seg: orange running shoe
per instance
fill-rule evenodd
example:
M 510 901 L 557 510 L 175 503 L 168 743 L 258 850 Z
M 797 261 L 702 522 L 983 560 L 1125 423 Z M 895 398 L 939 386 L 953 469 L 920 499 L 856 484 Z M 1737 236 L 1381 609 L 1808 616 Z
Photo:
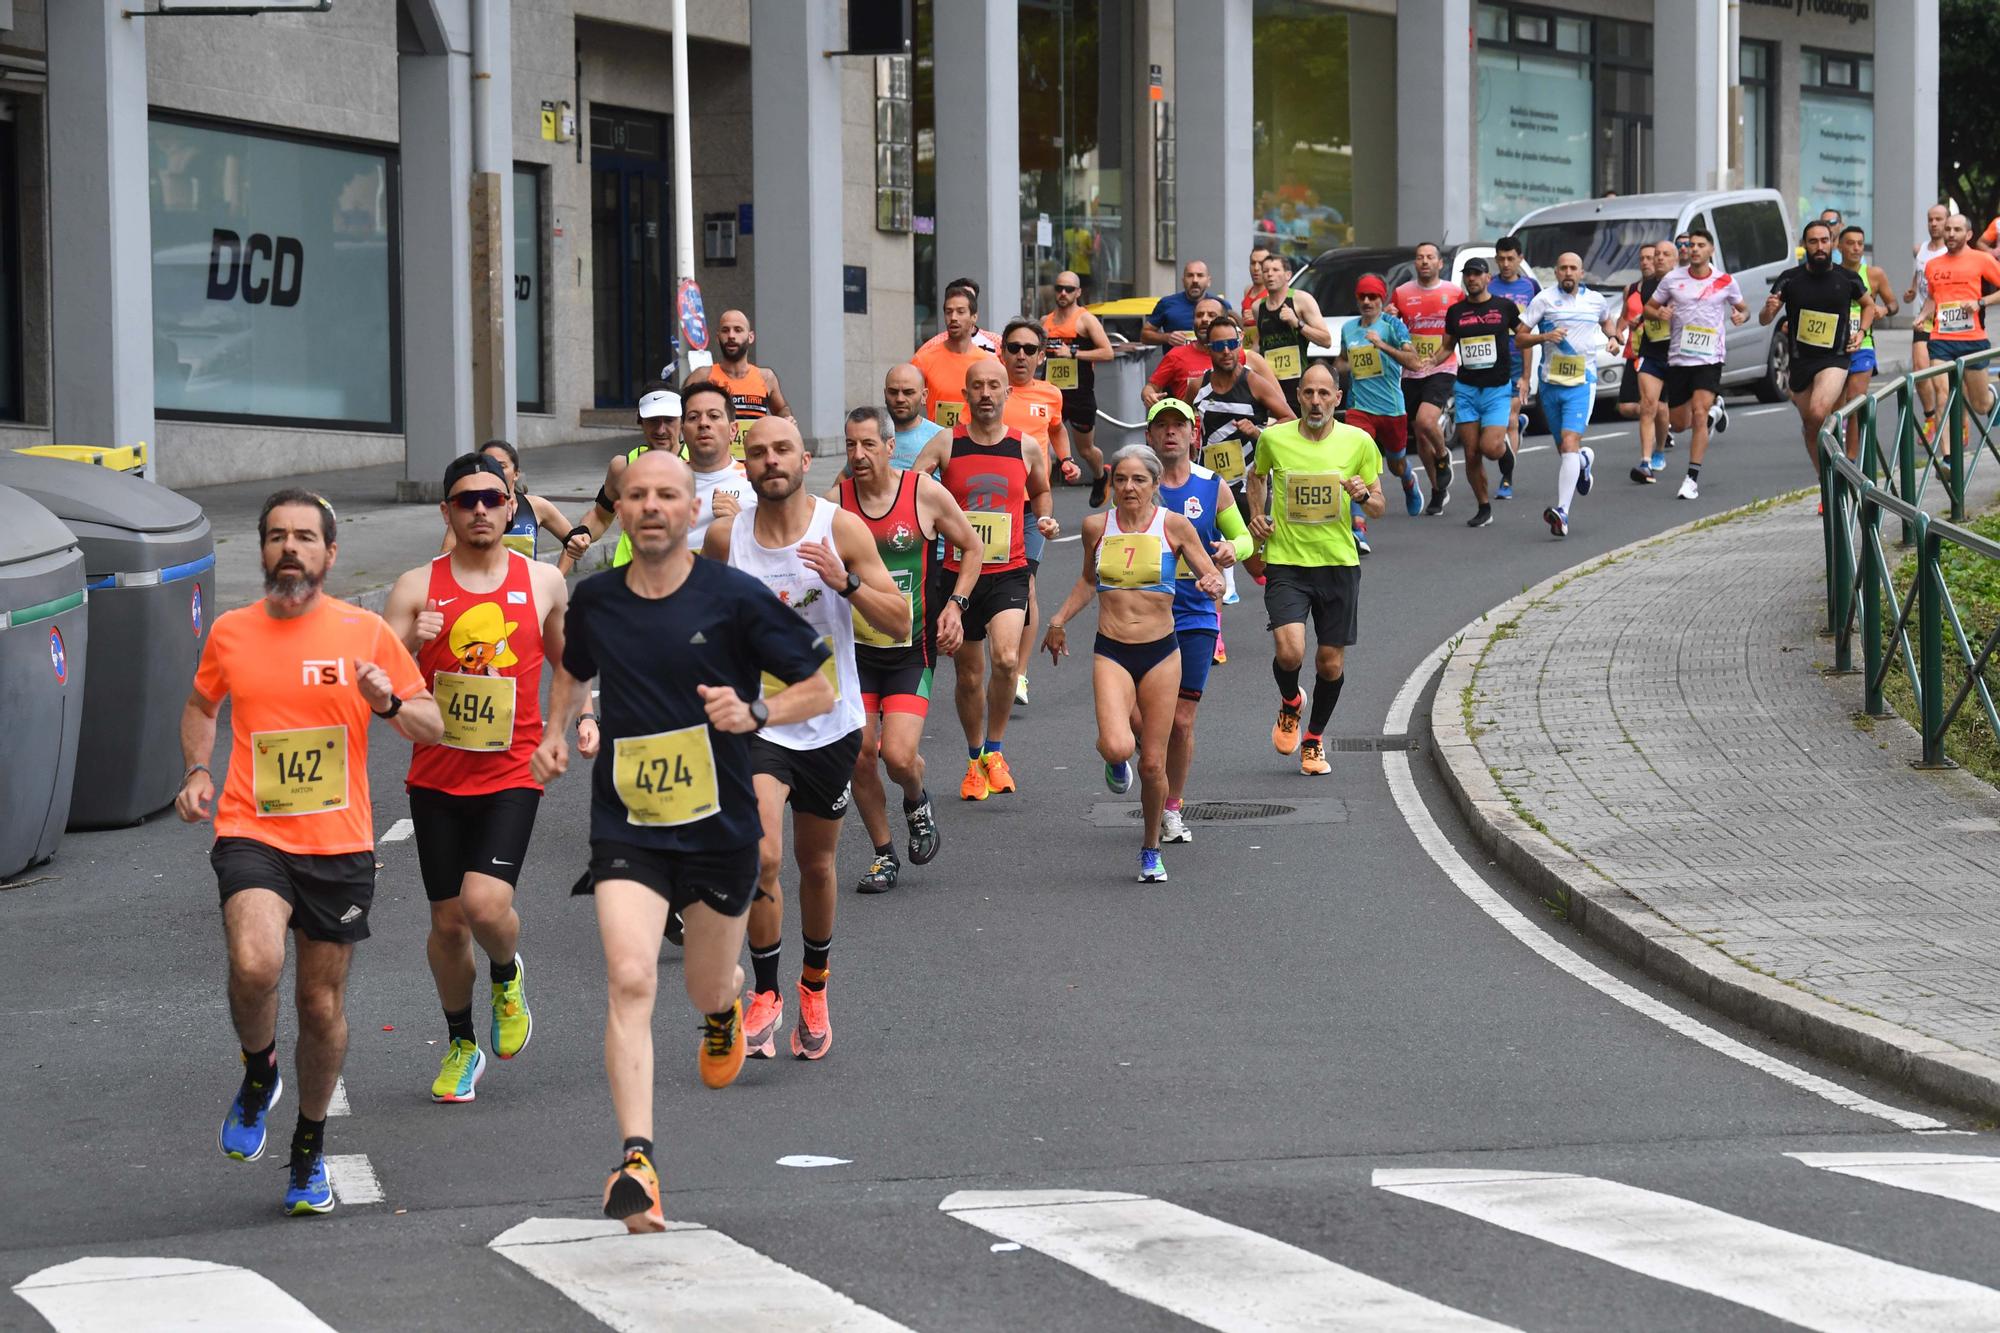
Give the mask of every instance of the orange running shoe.
M 1225 641 L 1219 633 L 1217 643 L 1213 652 L 1212 661 L 1215 665 L 1225 664 L 1228 660 Z
M 988 781 L 980 759 L 969 759 L 967 772 L 962 782 L 960 793 L 963 800 L 972 801 L 985 800 L 989 794 Z
M 819 1060 L 830 1050 L 831 1038 L 826 989 L 809 989 L 801 983 L 798 991 L 799 1017 L 791 1033 L 790 1042 L 792 1053 L 800 1059 Z
M 629 1151 L 623 1163 L 607 1180 L 602 1211 L 609 1218 L 623 1221 L 630 1233 L 658 1233 L 666 1229 L 660 1196 L 659 1180 L 654 1167 L 644 1153 L 634 1149 Z
M 698 1065 L 702 1082 L 711 1089 L 721 1089 L 733 1082 L 742 1068 L 747 1048 L 740 997 L 733 1005 L 727 1017 L 719 1021 L 712 1016 L 704 1016 L 702 1041 L 698 1053 Z
M 983 768 L 987 789 L 993 793 L 1014 793 L 1018 790 L 1003 752 L 987 752 L 982 755 L 980 762 Z
M 749 1011 L 743 1025 L 746 1033 L 745 1040 L 748 1056 L 766 1059 L 775 1057 L 775 1036 L 783 1022 L 784 1008 L 781 995 L 776 991 L 758 991 L 753 994 Z
M 1281 702 L 1276 723 L 1271 734 L 1272 743 L 1279 754 L 1289 756 L 1298 750 L 1301 737 L 1301 717 L 1299 707 Z
M 1304 741 L 1301 752 L 1300 771 L 1302 775 L 1321 775 L 1330 773 L 1330 766 L 1325 757 L 1322 741 L 1317 738 Z

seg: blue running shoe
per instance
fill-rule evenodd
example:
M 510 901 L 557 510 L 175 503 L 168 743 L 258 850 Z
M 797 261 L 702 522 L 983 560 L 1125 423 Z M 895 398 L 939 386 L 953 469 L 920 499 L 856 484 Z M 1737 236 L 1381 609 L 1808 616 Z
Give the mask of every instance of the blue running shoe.
M 1649 465 L 1650 470 L 1656 474 L 1663 472 L 1666 467 L 1666 456 L 1664 448 L 1655 448 L 1650 456 Z
M 1241 599 L 1240 595 L 1234 591 L 1229 591 L 1223 599 L 1223 605 L 1235 605 L 1240 603 Z
M 1405 487 L 1404 493 L 1407 513 L 1409 517 L 1416 517 L 1422 514 L 1426 503 L 1424 495 L 1420 486 L 1413 483 Z
M 1576 486 L 1576 495 L 1585 496 L 1589 494 L 1593 483 L 1592 465 L 1594 460 L 1594 451 L 1588 446 L 1584 446 L 1580 449 L 1581 471 Z
M 1512 499 L 1514 493 L 1510 478 L 1499 480 L 1495 493 L 1495 499 Z
M 1158 848 L 1142 848 L 1139 855 L 1140 868 L 1137 882 L 1146 883 L 1162 883 L 1168 881 L 1168 875 Z
M 1132 769 L 1129 760 L 1115 765 L 1107 762 L 1104 767 L 1104 776 L 1106 784 L 1111 792 L 1122 795 L 1128 793 L 1132 785 Z
M 323 1155 L 315 1154 L 308 1160 L 295 1159 L 291 1164 L 283 1207 L 286 1213 L 293 1216 L 324 1214 L 333 1211 L 336 1203 Z
M 253 1085 L 246 1080 L 232 1099 L 219 1133 L 220 1146 L 225 1155 L 240 1161 L 257 1161 L 265 1153 L 267 1138 L 266 1127 L 269 1113 L 281 1097 L 284 1087 L 281 1075 L 273 1068 L 269 1085 Z

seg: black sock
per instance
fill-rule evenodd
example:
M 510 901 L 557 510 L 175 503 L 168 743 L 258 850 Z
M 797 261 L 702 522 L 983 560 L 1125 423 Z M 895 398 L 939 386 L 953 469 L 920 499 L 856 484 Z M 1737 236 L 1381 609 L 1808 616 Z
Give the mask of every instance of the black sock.
M 622 1151 L 627 1155 L 635 1151 L 642 1153 L 650 1160 L 654 1147 L 652 1139 L 638 1136 L 634 1136 L 625 1138 Z
M 915 811 L 929 802 L 928 790 L 921 790 L 916 798 L 912 799 L 906 796 L 903 800 L 903 809 L 906 815 Z
M 518 972 L 518 964 L 516 959 L 510 957 L 504 964 L 498 961 L 489 960 L 489 974 L 492 984 L 505 984 L 514 980 Z
M 767 950 L 751 946 L 750 953 L 753 969 L 755 990 L 762 992 L 777 992 L 779 985 L 778 976 L 781 948 L 781 942 L 774 942 Z
M 1344 675 L 1330 679 L 1316 677 L 1309 723 L 1305 735 L 1316 738 L 1321 736 L 1335 708 L 1344 683 Z
M 1301 700 L 1299 685 L 1300 668 L 1296 666 L 1288 669 L 1284 667 L 1274 658 L 1272 664 L 1273 677 L 1280 692 L 1281 702 L 1291 706 Z
M 893 842 L 875 846 L 875 852 L 878 857 L 883 857 L 891 859 L 895 859 L 895 851 Z
M 1687 468 L 1687 475 L 1689 479 L 1698 481 L 1701 468 L 1701 464 L 1690 463 Z
M 261 1051 L 244 1051 L 245 1074 L 244 1083 L 262 1087 L 271 1083 L 275 1070 L 275 1054 L 276 1046 L 275 1041 Z
M 831 942 L 830 938 L 816 941 L 810 938 L 803 938 L 802 983 L 809 989 L 819 990 L 824 988 L 828 971 Z
M 291 1156 L 295 1159 L 309 1159 L 323 1152 L 325 1120 L 310 1120 L 302 1114 L 298 1118 L 291 1146 Z
M 1508 448 L 1499 459 L 1498 469 L 1503 480 L 1511 484 L 1516 456 L 1514 449 Z
M 449 1036 L 452 1040 L 464 1040 L 476 1043 L 476 1035 L 472 1022 L 470 1006 L 456 1012 L 449 1010 L 444 1011 L 447 1023 Z

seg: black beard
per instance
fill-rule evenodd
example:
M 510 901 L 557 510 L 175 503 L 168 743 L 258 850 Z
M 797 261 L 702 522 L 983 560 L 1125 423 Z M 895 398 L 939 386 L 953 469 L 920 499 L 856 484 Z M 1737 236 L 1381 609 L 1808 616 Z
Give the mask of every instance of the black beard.
M 1806 263 L 1809 269 L 1815 272 L 1823 272 L 1831 268 L 1831 256 L 1824 254 L 1812 254 L 1807 257 Z

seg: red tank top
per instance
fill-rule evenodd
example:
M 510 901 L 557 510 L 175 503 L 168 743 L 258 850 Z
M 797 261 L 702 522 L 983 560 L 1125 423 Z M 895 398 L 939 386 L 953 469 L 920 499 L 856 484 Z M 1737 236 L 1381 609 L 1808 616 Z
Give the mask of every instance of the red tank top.
M 544 652 L 531 578 L 531 562 L 510 551 L 502 585 L 490 593 L 470 593 L 455 581 L 448 554 L 433 560 L 426 600 L 436 602 L 445 619 L 442 633 L 419 649 L 417 662 L 444 715 L 444 743 L 414 746 L 407 784 L 467 797 L 516 788 L 541 789 L 530 773 L 530 757 L 544 735 L 539 698 Z
M 1024 532 L 1026 519 L 1028 471 L 1023 452 L 1023 438 L 1017 430 L 1009 429 L 1003 439 L 989 448 L 973 441 L 964 426 L 954 429 L 949 457 L 941 479 L 987 545 L 984 572 L 1004 572 L 1025 567 Z M 952 572 L 960 570 L 959 552 L 952 547 L 943 564 Z

